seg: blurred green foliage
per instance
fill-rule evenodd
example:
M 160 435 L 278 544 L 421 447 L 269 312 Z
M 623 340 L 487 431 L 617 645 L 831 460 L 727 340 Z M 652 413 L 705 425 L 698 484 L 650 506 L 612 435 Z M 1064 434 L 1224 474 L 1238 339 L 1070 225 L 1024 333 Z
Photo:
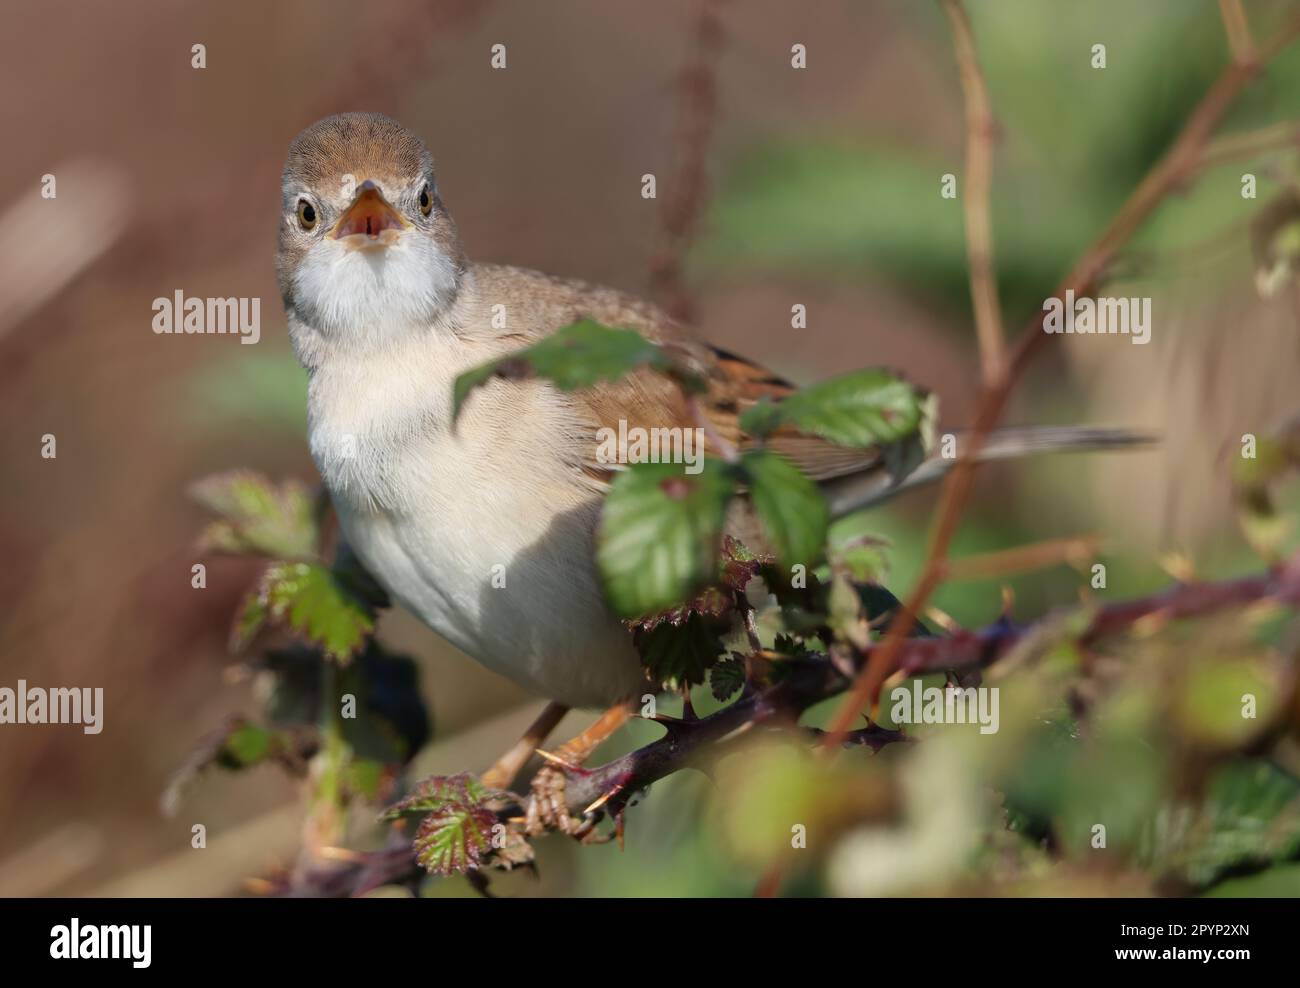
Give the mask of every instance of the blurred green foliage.
M 970 12 L 999 128 L 992 201 L 998 275 L 1004 310 L 1013 325 L 1033 312 L 1167 147 L 1226 60 L 1224 33 L 1213 5 L 1115 0 L 1086 4 L 1046 4 L 1029 0 L 972 4 Z M 961 202 L 940 197 L 940 176 L 963 172 L 961 140 L 934 147 L 813 131 L 743 148 L 726 164 L 707 227 L 712 233 L 695 254 L 702 274 L 760 271 L 856 282 L 867 270 L 965 318 L 970 310 Z M 1214 168 L 1184 196 L 1167 202 L 1135 242 L 1142 250 L 1199 241 L 1258 208 L 1238 195 L 1241 169 Z M 1229 113 L 1224 132 L 1277 121 L 1300 112 L 1300 57 L 1281 57 Z M 929 32 L 938 69 L 950 73 L 955 114 L 960 98 L 943 19 L 934 4 L 905 4 L 899 12 Z M 1090 64 L 1092 44 L 1106 44 L 1107 67 L 1095 70 Z M 1276 186 L 1261 174 L 1261 200 Z

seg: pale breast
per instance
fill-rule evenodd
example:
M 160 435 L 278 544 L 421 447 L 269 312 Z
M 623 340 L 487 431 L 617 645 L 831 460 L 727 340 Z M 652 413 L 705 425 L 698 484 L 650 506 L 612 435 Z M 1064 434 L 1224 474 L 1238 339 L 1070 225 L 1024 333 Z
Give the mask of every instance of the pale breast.
M 426 339 L 415 345 L 350 359 L 343 373 L 327 364 L 314 371 L 308 400 L 312 453 L 334 499 L 345 536 L 363 563 L 394 597 L 445 638 L 488 667 L 547 697 L 578 706 L 607 705 L 640 689 L 641 667 L 625 630 L 605 606 L 593 560 L 593 536 L 600 502 L 562 452 L 578 425 L 564 398 L 542 383 L 494 382 L 470 398 L 453 431 L 450 421 L 451 386 L 460 370 L 479 362 L 479 354 L 465 354 L 455 340 Z

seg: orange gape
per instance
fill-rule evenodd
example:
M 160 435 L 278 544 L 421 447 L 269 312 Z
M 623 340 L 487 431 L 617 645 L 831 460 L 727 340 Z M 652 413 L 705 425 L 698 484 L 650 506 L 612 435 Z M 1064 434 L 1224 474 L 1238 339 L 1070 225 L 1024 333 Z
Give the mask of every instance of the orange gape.
M 382 231 L 390 229 L 401 230 L 407 225 L 384 197 L 376 184 L 369 180 L 362 183 L 352 204 L 339 220 L 333 233 L 335 240 L 354 235 L 361 235 L 376 239 Z

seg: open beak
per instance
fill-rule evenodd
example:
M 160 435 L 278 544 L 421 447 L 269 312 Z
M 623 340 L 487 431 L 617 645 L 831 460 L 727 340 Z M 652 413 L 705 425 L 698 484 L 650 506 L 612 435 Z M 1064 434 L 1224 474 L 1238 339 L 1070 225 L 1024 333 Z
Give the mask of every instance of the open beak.
M 409 225 L 383 196 L 377 185 L 368 180 L 360 185 L 353 201 L 336 223 L 331 233 L 332 237 L 355 249 L 381 246 L 385 247 L 395 242 L 399 233 Z

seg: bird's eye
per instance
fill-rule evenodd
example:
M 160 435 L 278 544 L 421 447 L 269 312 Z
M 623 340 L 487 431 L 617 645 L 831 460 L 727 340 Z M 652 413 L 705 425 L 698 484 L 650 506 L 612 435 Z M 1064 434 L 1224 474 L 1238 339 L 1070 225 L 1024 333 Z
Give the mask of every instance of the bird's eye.
M 422 190 L 419 197 L 419 203 L 420 211 L 423 216 L 428 217 L 432 210 L 432 199 L 427 184 Z
M 297 214 L 300 224 L 304 230 L 309 230 L 313 229 L 317 221 L 316 211 L 310 202 L 305 199 L 299 199 L 297 209 Z

